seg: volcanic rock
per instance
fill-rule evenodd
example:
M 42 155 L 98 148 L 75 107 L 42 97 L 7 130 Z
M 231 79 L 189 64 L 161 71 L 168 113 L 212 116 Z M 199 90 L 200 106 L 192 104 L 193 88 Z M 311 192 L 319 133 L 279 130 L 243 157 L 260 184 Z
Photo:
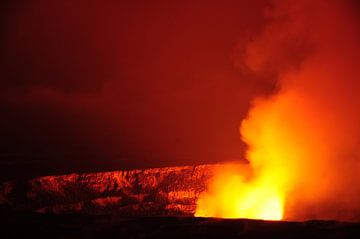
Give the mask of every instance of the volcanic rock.
M 213 174 L 215 169 L 222 165 L 201 165 L 199 166 L 191 166 L 156 168 L 140 170 L 119 171 L 95 173 L 71 174 L 66 175 L 38 177 L 27 181 L 9 181 L 0 185 L 0 204 L 16 210 L 27 210 L 40 212 L 63 213 L 102 214 L 117 214 L 129 216 L 186 216 L 194 214 L 197 199 L 200 193 L 206 190 L 207 181 Z

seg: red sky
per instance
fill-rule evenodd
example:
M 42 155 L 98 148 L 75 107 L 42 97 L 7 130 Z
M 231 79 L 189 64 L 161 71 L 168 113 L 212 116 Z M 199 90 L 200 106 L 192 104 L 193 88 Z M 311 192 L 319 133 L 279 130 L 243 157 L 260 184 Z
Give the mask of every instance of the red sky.
M 246 1 L 231 0 L 223 1 L 84 1 L 45 1 L 5 0 L 0 4 L 0 46 L 1 54 L 0 77 L 0 164 L 2 178 L 7 178 L 79 171 L 114 170 L 124 168 L 164 166 L 218 162 L 243 158 L 244 144 L 240 141 L 239 127 L 248 110 L 250 100 L 256 95 L 270 92 L 273 87 L 272 81 L 263 77 L 254 76 L 241 67 L 244 47 L 262 29 L 265 22 L 263 12 L 269 4 L 266 0 Z

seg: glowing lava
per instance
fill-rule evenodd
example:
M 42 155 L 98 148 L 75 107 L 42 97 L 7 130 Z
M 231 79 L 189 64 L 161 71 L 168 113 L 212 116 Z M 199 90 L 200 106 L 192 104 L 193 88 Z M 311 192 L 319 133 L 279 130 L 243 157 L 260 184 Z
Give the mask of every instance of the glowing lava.
M 218 170 L 208 185 L 208 190 L 199 196 L 195 216 L 234 218 L 304 220 L 323 219 L 360 221 L 360 215 L 360 114 L 359 79 L 360 33 L 358 13 L 353 11 L 349 1 L 325 1 L 303 0 L 296 3 L 286 0 L 276 0 L 273 9 L 267 14 L 273 19 L 260 35 L 247 45 L 244 64 L 259 77 L 275 75 L 277 87 L 273 95 L 255 101 L 246 119 L 242 122 L 240 131 L 242 139 L 248 146 L 246 157 L 249 163 L 240 170 L 230 167 Z
M 261 180 L 248 183 L 244 182 L 240 175 L 224 175 L 222 176 L 217 176 L 211 185 L 211 190 L 199 199 L 195 216 L 204 217 L 240 218 L 262 219 L 271 220 L 281 220 L 283 216 L 283 207 L 284 199 L 282 194 L 277 188 L 270 185 L 265 181 Z
M 304 123 L 296 118 L 294 114 L 290 114 L 293 104 L 302 105 L 302 97 L 293 92 L 287 92 L 265 100 L 260 100 L 256 101 L 246 120 L 242 121 L 241 130 L 242 139 L 248 144 L 247 158 L 250 162 L 240 168 L 233 165 L 228 165 L 216 171 L 214 177 L 209 184 L 208 191 L 201 195 L 197 203 L 197 208 L 195 216 L 210 217 L 233 218 L 265 219 L 266 220 L 282 220 L 284 215 L 285 199 L 296 180 L 297 171 L 302 167 L 296 162 L 301 162 L 302 152 L 298 146 L 299 141 L 294 140 L 294 135 L 301 135 L 301 127 Z

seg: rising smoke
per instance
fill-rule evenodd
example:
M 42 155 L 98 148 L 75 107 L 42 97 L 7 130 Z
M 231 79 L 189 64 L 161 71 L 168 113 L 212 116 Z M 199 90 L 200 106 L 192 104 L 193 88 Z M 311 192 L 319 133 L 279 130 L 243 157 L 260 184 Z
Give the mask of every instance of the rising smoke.
M 269 75 L 276 76 L 277 92 L 270 97 L 256 98 L 247 118 L 243 122 L 241 128 L 242 139 L 249 145 L 247 156 L 255 172 L 262 172 L 264 168 L 281 169 L 282 175 L 278 180 L 285 195 L 285 203 L 284 218 L 298 220 L 319 218 L 349 220 L 360 220 L 360 176 L 360 94 L 360 45 L 359 24 L 354 7 L 351 2 L 343 1 L 304 0 L 300 1 L 276 0 L 271 9 L 266 11 L 268 22 L 262 33 L 248 45 L 244 64 L 260 78 Z

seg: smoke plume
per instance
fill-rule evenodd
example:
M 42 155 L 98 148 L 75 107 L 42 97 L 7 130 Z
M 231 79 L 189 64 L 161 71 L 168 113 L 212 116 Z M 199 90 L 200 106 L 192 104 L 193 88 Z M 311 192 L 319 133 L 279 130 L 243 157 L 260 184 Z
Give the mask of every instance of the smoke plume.
M 256 173 L 260 174 L 267 170 L 279 170 L 280 177 L 275 180 L 284 194 L 285 205 L 284 218 L 297 220 L 321 218 L 347 220 L 359 219 L 360 181 L 359 175 L 360 169 L 360 108 L 359 83 L 360 69 L 359 22 L 350 1 L 321 1 L 305 0 L 299 1 L 277 0 L 265 14 L 268 18 L 268 23 L 261 34 L 248 45 L 245 58 L 245 65 L 259 77 L 275 76 L 277 87 L 276 93 L 269 97 L 257 98 L 254 102 L 248 116 L 241 125 L 241 137 L 248 145 L 247 157 Z

